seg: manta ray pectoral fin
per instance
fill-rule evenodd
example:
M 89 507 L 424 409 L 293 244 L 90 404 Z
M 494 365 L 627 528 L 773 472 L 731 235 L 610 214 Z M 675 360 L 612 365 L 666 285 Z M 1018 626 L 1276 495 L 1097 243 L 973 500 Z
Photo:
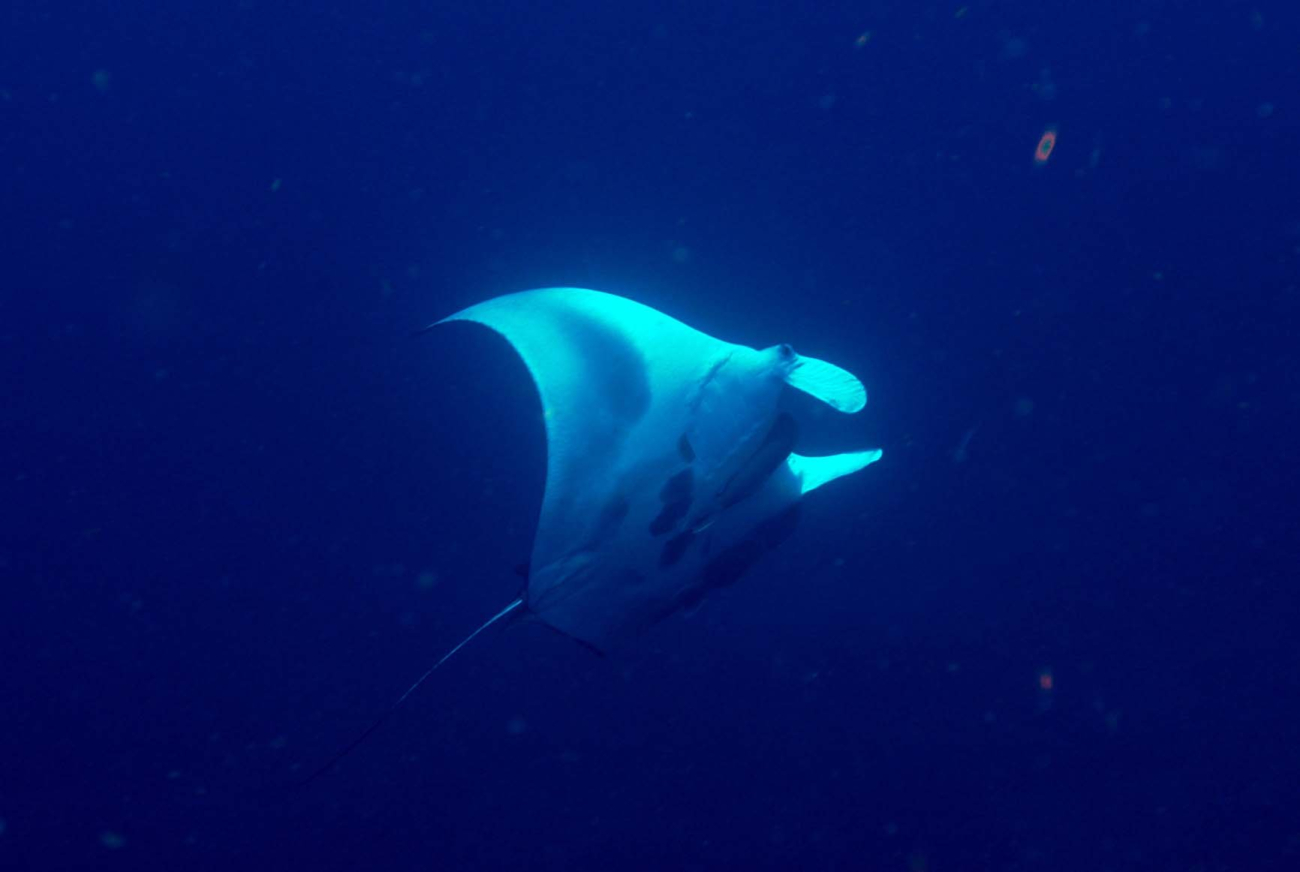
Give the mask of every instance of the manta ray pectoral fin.
M 800 482 L 801 494 L 805 494 L 833 480 L 858 471 L 880 459 L 883 452 L 878 449 L 818 457 L 808 457 L 792 453 L 787 460 L 788 466 Z
M 438 322 L 474 322 L 501 335 L 518 353 L 536 385 L 546 429 L 547 457 L 546 483 L 531 560 L 530 603 L 550 586 L 569 582 L 567 575 L 543 570 L 569 555 L 592 547 L 592 537 L 610 546 L 639 495 L 633 485 L 628 493 L 618 484 L 627 471 L 649 463 L 642 445 L 653 444 L 671 458 L 692 464 L 700 447 L 691 431 L 695 417 L 685 397 L 714 361 L 726 361 L 739 347 L 711 337 L 649 307 L 615 295 L 579 288 L 546 288 L 498 297 L 474 305 Z M 668 493 L 661 504 L 670 510 L 655 527 L 668 533 L 689 510 L 690 490 L 683 479 L 681 491 Z
M 859 412 L 867 403 L 867 393 L 861 382 L 854 376 L 842 368 L 821 360 L 800 355 L 785 379 L 788 384 L 821 400 L 837 410 L 846 413 Z

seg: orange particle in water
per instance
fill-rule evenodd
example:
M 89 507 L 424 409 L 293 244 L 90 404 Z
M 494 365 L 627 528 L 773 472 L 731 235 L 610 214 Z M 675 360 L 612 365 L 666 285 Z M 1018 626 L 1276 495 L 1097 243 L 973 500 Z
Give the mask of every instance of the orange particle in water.
M 1036 164 L 1041 165 L 1047 162 L 1055 146 L 1057 138 L 1057 132 L 1055 128 L 1048 128 L 1042 135 L 1036 146 L 1034 154 L 1034 160 Z
M 1053 688 L 1053 677 L 1051 672 L 1046 671 L 1039 673 L 1038 680 L 1039 688 L 1044 691 L 1051 691 Z

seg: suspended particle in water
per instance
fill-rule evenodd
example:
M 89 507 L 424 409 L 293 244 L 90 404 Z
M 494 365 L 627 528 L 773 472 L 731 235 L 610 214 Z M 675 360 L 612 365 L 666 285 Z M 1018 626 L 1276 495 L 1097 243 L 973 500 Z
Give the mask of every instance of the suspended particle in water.
M 979 429 L 982 424 L 979 423 L 967 429 L 963 435 L 958 445 L 950 454 L 951 460 L 955 463 L 964 463 L 968 456 L 968 446 L 971 439 Z
M 1037 674 L 1037 708 L 1040 713 L 1049 710 L 1052 704 L 1052 696 L 1056 685 L 1051 667 L 1042 667 Z
M 1042 165 L 1046 163 L 1050 157 L 1055 147 L 1057 139 L 1057 131 L 1055 127 L 1048 127 L 1041 136 L 1036 146 L 1034 154 L 1034 161 L 1036 165 Z

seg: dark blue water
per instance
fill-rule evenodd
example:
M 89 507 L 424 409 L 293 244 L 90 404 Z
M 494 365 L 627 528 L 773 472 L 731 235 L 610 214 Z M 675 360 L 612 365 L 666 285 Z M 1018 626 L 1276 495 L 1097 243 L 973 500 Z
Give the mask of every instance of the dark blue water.
M 1296 436 L 1300 415 L 1299 15 L 1282 2 L 920 3 L 41 3 L 18 0 L 0 19 L 0 870 L 467 869 L 1286 870 L 1300 863 Z M 810 498 L 801 532 L 737 586 L 605 660 L 535 625 L 491 636 L 440 672 L 379 734 L 307 789 L 287 786 L 352 738 L 440 654 L 516 595 L 541 495 L 546 450 L 539 406 L 523 365 L 489 333 L 459 326 L 412 339 L 411 330 L 495 294 L 550 285 L 589 286 L 637 298 L 722 338 L 762 346 L 784 341 L 860 374 L 872 394 L 863 416 L 817 416 L 805 430 L 810 451 L 884 447 L 883 462 Z M 1057 146 L 1041 165 L 1034 147 L 1050 128 Z

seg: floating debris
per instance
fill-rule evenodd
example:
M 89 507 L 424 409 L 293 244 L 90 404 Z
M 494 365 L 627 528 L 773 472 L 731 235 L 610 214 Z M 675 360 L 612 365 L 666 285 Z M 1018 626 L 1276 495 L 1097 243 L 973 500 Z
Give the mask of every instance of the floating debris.
M 1034 162 L 1038 165 L 1042 165 L 1046 163 L 1050 157 L 1055 147 L 1057 140 L 1057 131 L 1055 127 L 1048 127 L 1043 133 L 1040 138 L 1035 149 L 1034 156 Z

